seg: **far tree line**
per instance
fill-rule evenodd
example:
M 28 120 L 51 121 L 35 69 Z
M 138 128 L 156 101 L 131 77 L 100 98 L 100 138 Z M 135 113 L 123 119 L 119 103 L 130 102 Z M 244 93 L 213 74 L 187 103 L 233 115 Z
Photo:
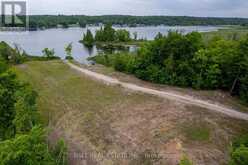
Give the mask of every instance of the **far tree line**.
M 183 26 L 206 25 L 248 25 L 248 19 L 244 18 L 228 18 L 206 17 L 198 17 L 176 16 L 139 16 L 117 15 L 91 16 L 78 15 L 30 15 L 29 20 L 30 28 L 34 30 L 41 28 L 52 28 L 56 27 L 60 25 L 65 28 L 69 27 L 71 25 L 77 25 L 81 27 L 85 27 L 87 25 L 91 25 L 108 24 L 108 23 L 117 25 L 130 26 L 137 26 L 139 25 L 148 26 L 155 25 L 153 26 L 162 25 L 174 26 L 176 25 Z

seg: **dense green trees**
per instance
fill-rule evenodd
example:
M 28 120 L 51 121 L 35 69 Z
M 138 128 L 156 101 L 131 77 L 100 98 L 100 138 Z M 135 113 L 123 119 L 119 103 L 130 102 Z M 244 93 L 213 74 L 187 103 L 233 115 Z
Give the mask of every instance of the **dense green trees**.
M 17 79 L 15 74 L 9 70 L 5 70 L 0 73 L 0 141 L 3 140 L 14 137 L 18 133 L 25 133 L 31 130 L 35 123 L 37 115 L 36 108 L 36 102 L 35 104 L 36 97 L 36 93 L 28 85 L 20 83 Z
M 13 125 L 13 121 L 15 118 L 15 104 L 16 100 L 15 96 L 15 92 L 19 87 L 15 79 L 15 74 L 9 71 L 2 71 L 4 72 L 0 73 L 0 141 L 5 139 L 13 137 L 15 134 L 15 126 Z
M 44 128 L 40 126 L 39 120 L 39 116 L 37 111 L 36 104 L 37 93 L 27 84 L 20 82 L 15 74 L 11 69 L 11 65 L 17 64 L 21 61 L 17 60 L 12 60 L 12 57 L 17 57 L 16 59 L 20 58 L 23 56 L 4 43 L 0 43 L 0 165 L 32 165 L 41 164 L 62 165 L 66 165 L 66 149 L 65 145 L 61 140 L 55 148 L 48 146 L 46 137 L 47 133 Z
M 111 24 L 106 24 L 103 29 L 102 27 L 101 29 L 96 31 L 95 40 L 101 42 L 111 42 L 115 41 L 120 42 L 126 42 L 131 41 L 131 39 L 129 31 L 128 31 L 124 29 L 115 30 L 112 26 Z
M 141 47 L 136 55 L 113 54 L 111 55 L 101 55 L 91 58 L 94 60 L 105 65 L 112 66 L 117 70 L 131 73 L 142 79 L 158 83 L 181 86 L 184 87 L 192 87 L 198 89 L 221 89 L 230 91 L 231 94 L 240 96 L 241 99 L 248 102 L 248 36 L 244 37 L 244 39 L 238 41 L 230 40 L 225 40 L 217 37 L 212 39 L 208 44 L 204 44 L 200 33 L 195 32 L 185 35 L 183 35 L 177 32 L 169 32 L 167 36 L 159 34 L 154 41 L 148 43 Z
M 92 33 L 88 28 L 86 34 L 83 35 L 83 39 L 79 41 L 82 43 L 86 46 L 88 47 L 92 47 L 93 46 L 95 42 L 103 42 L 107 43 L 116 42 L 127 42 L 132 40 L 130 36 L 130 35 L 129 31 L 123 29 L 115 30 L 112 26 L 111 24 L 107 24 L 103 27 L 102 27 L 98 30 L 96 30 L 95 37 L 94 37 Z
M 106 24 L 103 29 L 102 27 L 101 29 L 96 31 L 95 39 L 96 41 L 107 42 L 115 41 L 116 37 L 115 36 L 116 31 L 113 28 L 111 24 Z
M 119 42 L 126 42 L 131 41 L 131 39 L 129 31 L 128 31 L 124 29 L 119 29 L 118 31 L 117 29 L 115 36 L 116 34 L 116 40 Z
M 86 47 L 92 47 L 94 44 L 94 37 L 92 33 L 88 28 L 86 34 L 83 35 L 83 39 L 79 42 L 83 43 Z
M 192 25 L 243 25 L 248 24 L 248 19 L 242 18 L 220 18 L 200 17 L 196 17 L 174 16 L 133 16 L 117 15 L 95 16 L 90 16 L 76 15 L 70 16 L 60 15 L 56 16 L 52 15 L 38 15 L 29 17 L 30 21 L 30 27 L 34 30 L 38 28 L 53 28 L 58 26 L 56 25 L 64 25 L 64 27 L 68 27 L 68 25 L 74 24 L 78 24 L 82 27 L 85 27 L 86 24 L 92 24 L 97 25 L 101 23 L 106 24 L 108 23 L 113 24 L 133 26 L 142 25 L 160 25 L 162 24 L 171 26 L 178 25 L 187 25 L 185 26 Z

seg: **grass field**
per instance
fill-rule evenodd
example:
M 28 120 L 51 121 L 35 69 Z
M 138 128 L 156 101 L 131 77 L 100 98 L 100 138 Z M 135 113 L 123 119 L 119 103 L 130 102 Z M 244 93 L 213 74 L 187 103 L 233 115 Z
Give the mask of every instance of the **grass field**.
M 50 61 L 46 62 L 30 62 L 17 66 L 15 69 L 19 77 L 23 80 L 31 83 L 39 94 L 38 107 L 42 119 L 52 130 L 48 140 L 53 141 L 62 136 L 69 146 L 69 156 L 71 164 L 75 164 L 81 161 L 80 154 L 102 153 L 103 156 L 89 157 L 82 158 L 89 164 L 165 164 L 176 165 L 181 158 L 185 155 L 196 164 L 225 164 L 228 159 L 228 147 L 232 139 L 247 130 L 247 123 L 235 120 L 217 113 L 208 112 L 207 110 L 170 101 L 143 94 L 130 92 L 118 86 L 110 86 L 90 79 L 71 69 L 61 61 Z

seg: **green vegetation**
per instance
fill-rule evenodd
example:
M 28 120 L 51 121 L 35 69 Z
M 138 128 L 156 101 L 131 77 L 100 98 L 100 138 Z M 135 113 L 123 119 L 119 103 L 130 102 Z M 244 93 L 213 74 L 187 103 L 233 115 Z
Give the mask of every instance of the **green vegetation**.
M 193 165 L 193 163 L 186 157 L 188 156 L 183 156 L 183 157 L 180 161 L 179 165 Z
M 47 60 L 51 60 L 60 59 L 59 57 L 55 56 L 55 52 L 54 49 L 45 48 L 42 50 L 43 56 L 43 58 Z
M 96 31 L 95 40 L 95 41 L 100 42 L 115 42 L 113 41 L 120 42 L 128 42 L 132 40 L 130 37 L 130 35 L 129 31 L 122 29 L 117 30 L 113 29 L 112 25 L 110 24 L 106 24 L 103 29 L 102 27 L 101 29 Z
M 185 35 L 183 35 L 177 32 L 169 32 L 167 36 L 159 34 L 154 41 L 144 44 L 140 49 L 136 55 L 128 54 L 130 55 L 122 54 L 112 54 L 100 55 L 90 58 L 98 63 L 108 66 L 112 66 L 117 70 L 133 74 L 139 78 L 152 82 L 171 85 L 175 85 L 183 87 L 192 87 L 196 89 L 217 89 L 228 90 L 233 95 L 239 96 L 243 101 L 248 102 L 248 88 L 247 84 L 248 76 L 248 55 L 248 36 L 236 41 L 232 40 L 227 40 L 217 37 L 215 37 L 205 45 L 200 33 L 195 32 Z
M 25 52 L 21 54 L 17 49 L 13 49 L 6 43 L 2 41 L 1 43 L 0 41 L 0 60 L 6 63 L 11 64 L 18 64 L 22 63 L 27 60 L 28 57 L 26 56 Z
M 108 122 L 112 116 L 111 108 L 124 102 L 128 104 L 136 105 L 137 102 L 143 103 L 145 100 L 145 96 L 132 94 L 127 97 L 125 92 L 120 92 L 119 87 L 107 87 L 103 84 L 91 80 L 73 71 L 65 64 L 61 61 L 52 60 L 54 61 L 39 62 L 41 61 L 27 63 L 25 68 L 18 68 L 18 75 L 23 79 L 32 83 L 33 86 L 40 92 L 38 100 L 38 104 L 39 112 L 41 112 L 42 118 L 46 123 L 55 123 L 61 125 L 67 124 L 65 130 L 69 132 L 76 123 L 80 125 L 79 129 L 73 133 L 71 136 L 75 135 L 77 139 L 79 135 L 76 133 L 81 133 L 81 136 L 87 138 L 90 143 L 100 149 L 105 149 L 109 144 L 107 137 L 111 134 Z M 66 119 L 61 120 L 62 116 Z M 71 121 L 75 121 L 72 124 Z
M 45 135 L 45 129 L 40 126 L 39 115 L 37 110 L 36 103 L 37 93 L 33 90 L 31 86 L 20 81 L 12 70 L 10 65 L 18 64 L 23 61 L 28 57 L 18 53 L 18 52 L 10 47 L 5 43 L 1 42 L 0 47 L 0 114 L 0 165 L 7 165 L 20 164 L 24 165 L 43 164 L 57 164 L 58 160 L 60 161 L 60 155 L 53 153 L 53 149 L 49 150 Z M 61 151 L 66 152 L 64 148 L 58 148 L 57 150 Z M 63 163 L 66 164 L 65 160 Z
M 187 138 L 193 141 L 208 141 L 210 137 L 210 130 L 206 125 L 200 124 L 199 123 L 194 125 L 188 126 L 182 131 L 184 131 Z
M 247 165 L 248 163 L 248 135 L 246 135 L 248 134 L 244 135 L 234 141 L 232 145 L 231 158 L 230 162 L 228 163 L 231 165 Z
M 72 53 L 72 43 L 69 44 L 65 47 L 66 57 L 65 59 L 69 60 L 73 60 Z
M 201 17 L 197 17 L 175 16 L 134 16 L 116 15 L 96 16 L 92 16 L 76 15 L 70 16 L 60 15 L 56 16 L 52 15 L 35 15 L 29 16 L 30 22 L 30 29 L 35 30 L 38 28 L 51 28 L 59 26 L 57 25 L 62 25 L 62 27 L 67 27 L 71 25 L 77 25 L 84 28 L 87 24 L 96 25 L 101 23 L 106 24 L 108 23 L 113 24 L 133 26 L 142 25 L 148 26 L 151 25 L 167 25 L 171 26 L 180 25 L 186 26 L 201 25 L 248 25 L 248 19 L 244 18 L 221 18 Z
M 88 47 L 92 47 L 95 43 L 98 43 L 97 45 L 103 45 L 99 43 L 101 43 L 107 44 L 108 46 L 111 45 L 113 46 L 113 44 L 111 43 L 115 42 L 122 43 L 120 42 L 126 43 L 132 41 L 129 31 L 120 29 L 119 30 L 115 30 L 112 26 L 111 24 L 107 24 L 103 27 L 101 27 L 101 29 L 96 31 L 95 38 L 92 33 L 88 28 L 86 34 L 84 34 L 83 39 L 79 41 L 84 44 L 84 45 Z
M 221 159 L 226 162 L 226 157 L 218 156 L 221 153 L 226 153 L 231 137 L 236 136 L 240 130 L 246 130 L 245 126 L 246 122 L 240 122 L 224 116 L 210 113 L 206 110 L 206 116 L 200 117 L 199 113 L 205 111 L 195 107 L 196 111 L 192 111 L 193 107 L 175 105 L 173 101 L 160 99 L 152 96 L 127 91 L 117 86 L 107 86 L 101 82 L 94 81 L 83 75 L 73 70 L 68 66 L 59 60 L 51 61 L 31 61 L 16 67 L 17 72 L 20 79 L 30 82 L 35 89 L 40 92 L 37 101 L 37 108 L 41 115 L 43 121 L 50 124 L 49 126 L 59 128 L 59 131 L 63 131 L 62 137 L 66 136 L 66 142 L 71 142 L 69 143 L 72 154 L 76 150 L 81 153 L 81 146 L 89 146 L 89 150 L 93 152 L 108 153 L 114 151 L 122 153 L 129 152 L 137 152 L 138 160 L 133 162 L 131 159 L 129 164 L 159 163 L 160 159 L 151 159 L 142 155 L 147 148 L 151 149 L 151 153 L 160 152 L 174 152 L 174 150 L 168 151 L 164 149 L 167 143 L 172 139 L 180 139 L 186 134 L 179 128 L 178 130 L 178 124 L 186 125 L 194 125 L 198 121 L 207 125 L 211 130 L 211 140 L 207 141 L 202 141 L 198 140 L 197 143 L 192 142 L 190 138 L 188 142 L 183 141 L 182 146 L 187 151 L 201 148 L 201 151 L 206 152 L 206 164 L 212 159 L 207 156 L 213 153 L 217 155 L 214 159 Z M 127 142 L 127 137 L 122 135 L 131 133 L 131 139 L 136 139 L 134 143 L 141 147 L 138 151 L 136 146 Z M 123 159 L 119 160 L 107 158 L 107 164 L 122 164 Z M 165 164 L 165 160 L 161 159 L 161 164 Z M 198 152 L 193 155 L 197 157 Z M 156 122 L 146 122 L 152 120 Z M 169 121 L 169 124 L 163 125 Z
M 44 165 L 66 165 L 66 152 L 65 148 L 58 143 L 59 147 L 59 148 L 54 149 L 49 151 L 46 138 L 46 133 L 43 128 L 39 127 L 35 126 L 37 127 L 33 127 L 31 131 L 26 134 L 20 134 L 15 137 L 15 138 L 7 140 L 0 142 L 0 159 L 1 165 L 15 165 L 19 164 L 24 165 L 35 165 L 39 164 Z M 54 151 L 59 150 L 59 153 Z
M 94 40 L 95 42 L 94 37 L 92 33 L 88 28 L 86 34 L 84 34 L 83 39 L 79 41 L 82 43 L 87 47 L 92 47 L 94 44 Z
M 115 32 L 115 28 L 114 30 L 111 24 L 106 24 L 103 29 L 101 26 L 101 29 L 96 31 L 95 38 L 96 41 L 105 42 L 111 42 L 116 40 Z
M 115 35 L 116 37 L 117 42 L 128 42 L 132 40 L 130 36 L 130 35 L 129 31 L 128 31 L 124 29 L 121 29 L 117 30 Z
M 248 34 L 248 28 L 231 27 L 227 29 L 220 29 L 217 31 L 208 32 L 202 33 L 202 34 L 204 41 L 206 44 L 212 40 L 212 39 L 217 37 L 222 38 L 226 40 L 234 40 L 234 41 L 242 39 L 242 38 Z
M 1 51 L 0 58 L 0 63 L 5 64 L 7 63 L 11 65 L 17 64 L 21 64 L 27 61 L 45 61 L 55 59 L 59 59 L 59 57 L 54 56 L 54 52 L 50 50 L 47 47 L 44 51 L 44 55 L 43 57 L 27 55 L 25 51 L 21 51 L 17 48 L 14 49 L 11 47 L 6 43 L 2 41 L 1 43 L 0 41 L 0 53 Z M 49 58 L 46 57 L 49 56 Z

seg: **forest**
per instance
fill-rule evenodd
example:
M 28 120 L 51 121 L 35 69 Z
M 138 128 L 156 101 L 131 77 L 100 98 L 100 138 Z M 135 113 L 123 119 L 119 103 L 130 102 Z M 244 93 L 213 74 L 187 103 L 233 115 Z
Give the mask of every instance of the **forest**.
M 34 30 L 37 28 L 53 28 L 58 26 L 56 25 L 60 25 L 65 28 L 69 27 L 71 25 L 76 25 L 81 27 L 85 27 L 87 25 L 94 25 L 105 24 L 109 23 L 114 25 L 118 25 L 129 26 L 134 27 L 139 25 L 148 26 L 155 25 L 153 26 L 160 25 L 165 25 L 172 26 L 179 25 L 183 26 L 206 25 L 248 25 L 248 19 L 244 18 L 229 18 L 207 17 L 199 17 L 177 16 L 139 16 L 117 15 L 109 15 L 97 16 L 75 15 L 29 15 L 29 22 L 30 28 Z

